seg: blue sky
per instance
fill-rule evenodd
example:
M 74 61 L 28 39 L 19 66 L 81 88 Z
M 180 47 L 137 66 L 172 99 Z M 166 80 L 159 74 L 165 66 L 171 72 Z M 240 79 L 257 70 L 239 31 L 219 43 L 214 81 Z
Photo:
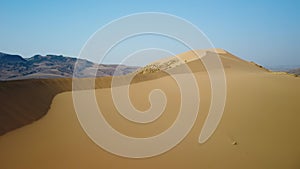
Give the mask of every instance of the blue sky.
M 172 14 L 183 18 L 191 22 L 204 32 L 212 42 L 215 47 L 222 48 L 244 59 L 256 62 L 263 65 L 300 65 L 300 1 L 294 0 L 259 1 L 257 0 L 250 1 L 234 0 L 230 1 L 212 0 L 179 1 L 173 0 L 146 0 L 118 1 L 113 0 L 107 1 L 79 1 L 75 0 L 71 1 L 57 0 L 48 1 L 36 0 L 19 1 L 13 0 L 0 0 L 0 18 L 1 24 L 0 39 L 0 51 L 10 53 L 19 54 L 25 57 L 29 57 L 35 54 L 62 54 L 72 56 L 77 56 L 85 43 L 92 34 L 100 28 L 111 21 L 120 17 L 134 13 L 141 12 L 163 12 Z M 113 58 L 106 61 L 108 62 L 114 62 Z

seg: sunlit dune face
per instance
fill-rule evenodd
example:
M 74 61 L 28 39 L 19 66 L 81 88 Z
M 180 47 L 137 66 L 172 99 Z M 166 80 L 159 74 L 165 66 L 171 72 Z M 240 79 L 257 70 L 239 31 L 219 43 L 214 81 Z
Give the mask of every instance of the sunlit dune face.
M 200 99 L 199 114 L 191 131 L 179 144 L 169 151 L 155 157 L 138 159 L 125 158 L 113 154 L 96 145 L 83 130 L 77 118 L 71 92 L 60 93 L 53 99 L 50 110 L 43 118 L 31 124 L 8 133 L 0 137 L 0 168 L 87 168 L 145 168 L 201 168 L 205 167 L 216 168 L 299 168 L 300 137 L 298 133 L 300 116 L 298 102 L 300 98 L 300 79 L 286 74 L 275 74 L 268 72 L 253 64 L 226 55 L 221 57 L 224 66 L 227 79 L 227 96 L 225 109 L 223 117 L 217 129 L 210 139 L 205 144 L 199 144 L 198 139 L 210 106 L 211 97 L 210 82 L 207 73 L 199 68 L 195 61 L 187 63 L 194 72 L 199 88 Z M 107 87 L 95 90 L 98 106 L 105 118 L 112 127 L 122 134 L 133 137 L 148 137 L 156 135 L 164 131 L 172 125 L 178 115 L 181 99 L 178 86 L 171 76 L 159 72 L 137 76 L 130 85 L 129 96 L 131 101 L 135 108 L 143 112 L 151 106 L 148 97 L 153 89 L 161 89 L 165 94 L 168 100 L 165 110 L 159 118 L 148 124 L 140 124 L 128 121 L 117 111 L 112 99 L 111 88 Z M 110 83 L 110 78 L 96 79 L 96 86 L 104 86 Z M 34 87 L 25 91 L 20 89 L 19 92 L 25 92 L 34 91 Z M 60 85 L 67 85 L 68 82 L 59 81 Z M 76 91 L 84 95 L 87 91 Z M 49 83 L 53 88 L 53 83 Z

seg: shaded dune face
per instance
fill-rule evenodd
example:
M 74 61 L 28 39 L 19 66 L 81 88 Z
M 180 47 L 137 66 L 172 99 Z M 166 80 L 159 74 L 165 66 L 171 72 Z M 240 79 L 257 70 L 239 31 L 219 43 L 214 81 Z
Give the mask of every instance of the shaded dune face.
M 49 109 L 53 98 L 59 93 L 72 90 L 72 79 L 66 79 L 47 79 L 25 80 L 12 81 L 0 82 L 0 100 L 1 104 L 0 109 L 0 136 L 7 132 L 31 123 L 39 119 L 45 115 Z M 111 77 L 104 77 L 96 80 L 96 88 L 102 88 L 109 87 L 109 84 Z M 82 84 L 85 84 L 85 81 L 89 81 L 92 79 L 82 79 Z M 85 89 L 87 85 L 84 85 L 80 88 Z
M 20 107 L 17 112 L 27 111 L 30 116 L 32 112 L 42 112 L 43 118 L 31 124 L 10 132 L 0 137 L 0 168 L 150 168 L 250 168 L 276 168 L 286 168 L 295 169 L 300 167 L 300 135 L 298 131 L 300 127 L 300 109 L 298 103 L 300 99 L 300 79 L 289 75 L 275 75 L 255 65 L 242 60 L 226 52 L 218 51 L 225 69 L 227 80 L 227 95 L 225 111 L 222 120 L 213 136 L 204 144 L 198 144 L 198 138 L 209 109 L 211 97 L 210 83 L 208 75 L 200 60 L 194 60 L 194 52 L 188 52 L 181 55 L 193 72 L 199 86 L 200 102 L 199 113 L 194 126 L 191 131 L 183 141 L 170 151 L 155 157 L 142 159 L 132 159 L 120 157 L 112 154 L 99 147 L 88 137 L 79 124 L 74 108 L 71 92 L 60 92 L 71 90 L 71 79 L 59 79 L 32 81 L 27 80 L 28 86 L 15 92 L 16 97 L 23 92 L 29 96 L 40 83 L 42 87 L 36 94 L 35 103 L 44 105 L 44 109 L 37 109 L 35 105 Z M 159 71 L 154 73 L 144 74 L 139 74 L 134 78 L 130 87 L 129 96 L 136 109 L 144 111 L 150 107 L 148 96 L 151 90 L 160 89 L 164 92 L 167 98 L 166 108 L 160 118 L 149 124 L 139 124 L 130 122 L 120 115 L 113 103 L 110 87 L 111 77 L 97 79 L 95 83 L 96 88 L 95 93 L 98 105 L 105 118 L 114 129 L 126 135 L 134 137 L 149 137 L 159 134 L 171 126 L 177 116 L 180 106 L 180 92 L 174 79 L 165 73 Z M 40 99 L 46 91 L 51 91 L 48 97 L 52 106 L 47 105 L 47 101 Z M 29 99 L 18 97 L 21 106 L 26 104 Z M 172 68 L 174 73 L 182 73 L 180 65 Z M 12 96 L 2 101 L 11 106 Z M 81 89 L 88 89 L 87 85 L 83 81 Z M 26 82 L 26 81 L 17 81 L 16 86 Z M 25 117 L 15 114 L 18 118 L 22 119 Z M 78 92 L 84 94 L 88 91 L 83 90 Z M 10 111 L 1 107 L 1 111 Z M 31 89 L 29 84 L 35 84 Z
M 64 78 L 57 79 L 36 79 L 0 82 L 0 100 L 1 104 L 0 109 L 0 136 L 7 132 L 31 123 L 39 119 L 45 115 L 49 109 L 52 99 L 59 93 L 72 90 L 72 79 Z M 216 50 L 220 56 L 226 70 L 251 71 L 259 71 L 258 67 L 250 64 L 223 50 Z M 178 57 L 182 62 L 187 61 L 187 65 L 191 68 L 193 72 L 204 72 L 206 71 L 205 67 L 196 54 L 196 53 L 200 55 L 207 51 L 200 50 L 198 51 L 191 51 L 178 55 Z M 133 79 L 132 83 L 138 83 L 138 82 L 151 80 L 167 76 L 168 74 L 162 71 L 153 73 L 136 75 Z M 95 80 L 95 89 L 110 87 L 111 77 L 103 77 Z M 80 89 L 89 89 L 89 82 L 95 79 L 83 79 L 82 80 Z M 179 66 L 171 67 L 173 73 L 188 73 Z M 212 52 L 202 59 L 209 59 L 210 55 L 214 55 Z M 167 62 L 163 60 L 157 62 Z

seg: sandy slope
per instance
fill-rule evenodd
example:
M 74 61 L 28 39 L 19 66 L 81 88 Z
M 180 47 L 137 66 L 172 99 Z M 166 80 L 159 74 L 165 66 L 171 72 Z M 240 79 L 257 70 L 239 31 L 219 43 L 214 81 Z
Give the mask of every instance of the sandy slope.
M 55 95 L 62 92 L 66 91 L 70 91 L 72 88 L 72 80 L 67 78 L 62 79 L 34 79 L 26 80 L 8 81 L 0 82 L 0 100 L 1 104 L 0 109 L 0 136 L 7 132 L 33 122 L 34 121 L 39 119 L 46 114 L 50 107 L 51 102 Z M 109 87 L 110 83 L 111 77 L 105 77 L 96 79 L 96 88 L 102 88 Z M 84 82 L 86 81 L 90 81 L 90 79 L 82 79 L 83 83 L 82 88 L 87 88 Z
M 252 64 L 234 57 L 228 53 L 221 56 L 226 72 L 228 87 L 228 93 L 224 115 L 218 128 L 212 137 L 204 144 L 198 144 L 198 137 L 210 105 L 210 83 L 206 73 L 198 60 L 191 60 L 188 64 L 193 70 L 198 82 L 201 98 L 199 114 L 195 125 L 190 133 L 177 147 L 166 153 L 156 157 L 144 159 L 129 159 L 116 156 L 109 153 L 96 146 L 86 135 L 80 126 L 74 111 L 71 92 L 65 92 L 57 95 L 54 99 L 50 109 L 44 117 L 36 122 L 6 134 L 0 137 L 0 168 L 109 168 L 231 168 L 247 168 L 251 169 L 268 168 L 273 169 L 280 168 L 295 169 L 300 168 L 300 136 L 299 132 L 300 124 L 300 109 L 299 105 L 300 95 L 300 78 L 287 75 L 278 75 L 270 73 Z M 113 105 L 109 88 L 97 89 L 96 94 L 99 105 L 106 118 L 114 128 L 127 135 L 141 137 L 156 135 L 170 126 L 176 117 L 180 100 L 180 95 L 177 85 L 171 77 L 158 72 L 147 75 L 137 77 L 137 83 L 131 85 L 130 94 L 133 103 L 139 110 L 145 110 L 149 106 L 148 97 L 149 91 L 156 88 L 164 90 L 168 99 L 168 103 L 164 114 L 156 121 L 150 124 L 140 125 L 129 122 L 119 115 Z M 84 94 L 85 91 L 77 91 Z M 234 141 L 238 145 L 233 145 Z

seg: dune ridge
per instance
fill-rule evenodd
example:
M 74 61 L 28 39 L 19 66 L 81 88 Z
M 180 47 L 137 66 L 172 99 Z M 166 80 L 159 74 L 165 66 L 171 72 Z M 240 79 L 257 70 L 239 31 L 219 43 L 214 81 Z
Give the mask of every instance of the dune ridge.
M 32 79 L 8 81 L 0 82 L 0 102 L 4 105 L 0 107 L 0 136 L 7 132 L 33 122 L 39 119 L 45 115 L 50 107 L 51 102 L 55 95 L 63 92 L 72 90 L 72 78 L 56 78 L 52 79 Z M 220 56 L 221 60 L 226 71 L 245 71 L 243 72 L 268 71 L 260 66 L 245 61 L 222 49 L 208 49 L 206 50 L 202 50 L 190 51 L 180 54 L 175 57 L 174 56 L 162 59 L 137 70 L 137 74 L 133 79 L 132 83 L 136 83 L 155 79 L 163 77 L 168 75 L 163 71 L 168 70 L 172 70 L 172 73 L 184 73 L 180 66 L 182 64 L 187 64 L 193 72 L 201 72 L 206 71 L 205 67 L 198 56 L 205 56 L 201 59 L 209 59 L 210 57 Z M 96 78 L 95 83 L 95 89 L 110 87 L 111 77 L 106 77 Z M 95 80 L 92 78 L 82 78 L 82 89 L 90 89 L 86 84 L 91 80 Z M 125 79 L 130 78 L 131 74 L 119 77 Z M 15 103 L 19 106 L 14 106 Z
M 213 136 L 204 144 L 198 144 L 198 138 L 210 105 L 210 85 L 209 78 L 201 61 L 192 59 L 195 55 L 191 52 L 183 53 L 182 57 L 191 58 L 186 64 L 191 68 L 197 80 L 201 97 L 199 115 L 192 130 L 180 144 L 170 151 L 155 157 L 143 159 L 130 159 L 117 156 L 105 151 L 92 142 L 82 129 L 77 119 L 73 104 L 71 89 L 71 79 L 32 80 L 5 82 L 1 84 L 1 102 L 9 105 L 10 101 L 16 98 L 23 107 L 17 111 L 21 113 L 27 111 L 35 112 L 39 115 L 36 122 L 0 136 L 0 168 L 92 168 L 208 168 L 217 169 L 221 168 L 278 169 L 284 168 L 291 169 L 296 169 L 300 167 L 300 136 L 299 132 L 300 110 L 298 103 L 300 99 L 300 79 L 295 77 L 282 74 L 274 74 L 259 66 L 240 59 L 230 54 L 219 50 L 226 74 L 228 89 L 225 111 L 221 122 Z M 163 114 L 159 119 L 152 123 L 139 126 L 138 124 L 129 122 L 119 115 L 112 101 L 110 87 L 111 77 L 96 78 L 96 98 L 105 118 L 115 129 L 128 136 L 147 137 L 155 135 L 163 131 L 170 126 L 176 117 L 180 103 L 180 95 L 175 80 L 162 71 L 138 73 L 130 85 L 130 95 L 132 103 L 138 109 L 142 111 L 149 108 L 148 96 L 150 91 L 157 88 L 164 91 L 169 101 Z M 187 73 L 175 70 L 182 70 L 179 65 L 170 68 L 176 73 Z M 43 105 L 40 109 L 32 110 L 34 102 Z M 15 110 L 10 107 L 1 106 L 1 112 Z M 83 79 L 82 89 L 88 89 L 84 82 L 92 79 Z M 36 98 L 26 98 L 36 90 Z M 208 51 L 205 60 L 214 54 Z M 25 119 L 16 112 L 15 117 Z M 75 91 L 84 94 L 86 90 Z M 41 100 L 47 93 L 48 97 Z M 25 107 L 28 102 L 31 106 Z M 21 97 L 21 91 L 25 96 Z M 49 106 L 53 97 L 52 105 Z

